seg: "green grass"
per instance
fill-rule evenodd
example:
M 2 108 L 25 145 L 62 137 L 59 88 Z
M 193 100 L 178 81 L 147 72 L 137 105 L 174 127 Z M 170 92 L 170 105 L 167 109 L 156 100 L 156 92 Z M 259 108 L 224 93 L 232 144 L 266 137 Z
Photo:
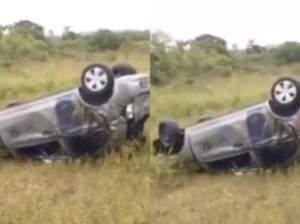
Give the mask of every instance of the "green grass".
M 211 224 L 226 223 L 273 223 L 299 223 L 300 218 L 299 205 L 300 193 L 299 189 L 300 183 L 300 169 L 296 167 L 289 170 L 288 175 L 279 172 L 274 175 L 268 174 L 249 174 L 242 176 L 237 176 L 222 174 L 214 176 L 202 173 L 195 174 L 182 165 L 174 158 L 157 157 L 151 156 L 150 161 L 151 187 L 151 204 L 150 209 L 151 223 L 172 223 L 176 224 L 201 223 Z M 266 74 L 234 74 L 231 78 L 201 79 L 190 85 L 176 84 L 167 87 L 151 89 L 151 120 L 150 125 L 151 139 L 157 136 L 156 126 L 159 120 L 166 118 L 172 118 L 178 121 L 182 127 L 191 124 L 204 115 L 214 116 L 247 106 L 266 99 L 270 91 L 272 83 L 278 77 Z
M 93 224 L 97 223 L 116 224 L 149 223 L 150 186 L 149 167 L 149 155 L 146 147 L 137 152 L 128 146 L 124 146 L 124 154 L 110 154 L 106 159 L 98 161 L 96 165 L 75 163 L 69 164 L 58 163 L 52 164 L 36 164 L 13 161 L 1 161 L 0 166 L 0 223 L 11 224 L 28 223 L 32 224 L 43 223 L 60 224 L 67 223 Z M 0 68 L 0 104 L 3 108 L 11 100 L 27 100 L 64 89 L 78 84 L 83 67 L 93 62 L 99 62 L 107 64 L 126 61 L 132 63 L 140 72 L 149 72 L 149 55 L 144 53 L 136 53 L 125 55 L 120 52 L 109 52 L 101 54 L 84 56 L 80 58 L 59 60 L 55 59 L 48 62 L 39 63 L 33 62 L 20 62 L 15 64 L 10 68 Z

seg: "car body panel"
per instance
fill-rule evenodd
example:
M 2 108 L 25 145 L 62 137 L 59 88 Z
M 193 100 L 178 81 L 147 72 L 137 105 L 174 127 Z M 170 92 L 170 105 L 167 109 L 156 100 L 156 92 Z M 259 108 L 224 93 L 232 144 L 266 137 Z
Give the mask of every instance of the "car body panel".
M 225 157 L 231 156 L 243 153 L 240 147 L 246 144 L 250 147 L 249 143 L 245 143 L 248 141 L 248 131 L 246 125 L 246 116 L 252 113 L 256 113 L 256 111 L 263 110 L 265 104 L 259 104 L 261 105 L 256 105 L 249 109 L 245 109 L 229 114 L 219 117 L 215 119 L 203 122 L 192 126 L 185 129 L 185 134 L 187 137 L 189 142 L 189 146 L 192 150 L 194 155 L 199 161 L 203 162 L 207 162 L 213 160 L 216 156 L 220 154 Z

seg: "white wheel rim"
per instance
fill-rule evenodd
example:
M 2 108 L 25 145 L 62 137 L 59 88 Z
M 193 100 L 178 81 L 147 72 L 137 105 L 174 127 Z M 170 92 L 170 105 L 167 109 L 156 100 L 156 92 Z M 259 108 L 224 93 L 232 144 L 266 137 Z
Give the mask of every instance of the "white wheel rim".
M 89 90 L 93 92 L 97 92 L 103 90 L 106 86 L 108 81 L 107 74 L 102 68 L 98 67 L 96 67 L 89 69 L 84 75 L 84 81 L 85 85 Z
M 295 99 L 297 95 L 297 89 L 294 83 L 288 80 L 283 80 L 279 82 L 278 82 L 275 87 L 274 90 L 274 96 L 277 101 L 282 104 L 286 104 L 290 103 L 295 100 Z

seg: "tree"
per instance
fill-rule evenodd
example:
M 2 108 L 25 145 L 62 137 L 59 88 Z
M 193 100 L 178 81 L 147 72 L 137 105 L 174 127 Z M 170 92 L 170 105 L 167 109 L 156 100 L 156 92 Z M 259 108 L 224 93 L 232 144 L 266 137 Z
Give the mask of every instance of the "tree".
M 102 30 L 98 30 L 95 34 L 91 35 L 89 42 L 90 49 L 91 51 L 106 50 L 116 50 L 121 47 L 122 41 L 122 40 L 118 35 L 111 31 L 107 29 L 100 29 Z
M 246 53 L 249 54 L 259 54 L 264 52 L 265 50 L 266 52 L 266 48 L 261 46 L 257 44 L 255 44 L 255 40 L 251 39 L 248 42 L 247 48 L 246 49 Z
M 75 40 L 80 37 L 80 35 L 71 30 L 69 26 L 65 26 L 64 29 L 62 36 L 62 40 Z
M 190 41 L 191 45 L 194 47 L 198 47 L 206 51 L 214 50 L 219 53 L 222 54 L 228 54 L 227 46 L 227 42 L 223 39 L 217 36 L 216 36 L 209 34 L 203 34 Z
M 37 39 L 44 40 L 45 40 L 44 29 L 45 28 L 36 23 L 32 22 L 28 20 L 22 20 L 18 22 L 17 22 L 12 25 L 9 26 L 9 32 L 15 32 L 19 34 L 24 36 L 28 35 L 32 36 Z
M 296 42 L 289 41 L 284 43 L 275 50 L 275 57 L 280 61 L 286 63 L 300 62 L 300 44 Z

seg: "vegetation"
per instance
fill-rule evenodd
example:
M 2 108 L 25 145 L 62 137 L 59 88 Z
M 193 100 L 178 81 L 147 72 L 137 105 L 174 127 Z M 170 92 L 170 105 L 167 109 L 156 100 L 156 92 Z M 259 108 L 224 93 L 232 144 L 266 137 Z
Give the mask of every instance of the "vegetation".
M 238 49 L 236 45 L 229 48 L 226 41 L 220 37 L 215 36 L 208 34 L 204 34 L 188 41 L 175 41 L 167 35 L 161 32 L 151 33 L 151 80 L 154 85 L 164 85 L 173 82 L 185 83 L 189 84 L 200 78 L 207 77 L 229 77 L 234 73 L 242 74 L 255 72 L 260 74 L 273 73 L 277 73 L 280 67 L 296 64 L 300 62 L 300 43 L 288 41 L 277 46 L 261 46 L 253 40 L 249 40 L 249 43 L 246 49 Z M 300 72 L 299 65 L 294 72 Z
M 188 43 L 179 43 L 170 46 L 170 39 L 163 34 L 158 33 L 160 38 L 152 37 L 151 54 L 151 77 L 152 81 L 151 94 L 151 120 L 150 125 L 151 139 L 157 138 L 157 125 L 160 120 L 170 118 L 178 121 L 180 125 L 184 127 L 197 121 L 200 117 L 215 116 L 247 106 L 266 99 L 270 91 L 272 83 L 281 74 L 291 74 L 299 78 L 299 44 L 288 42 L 272 48 L 259 46 L 253 43 L 246 50 L 227 49 L 225 41 L 218 37 L 207 35 L 196 38 Z M 180 163 L 176 156 L 168 157 L 150 155 L 151 201 L 150 212 L 151 222 L 156 224 L 165 223 L 208 223 L 212 224 L 216 223 L 299 223 L 300 215 L 297 209 L 299 202 L 299 167 L 291 167 L 287 173 L 278 172 L 274 174 L 264 173 L 247 173 L 242 176 L 228 175 L 230 174 L 209 175 L 200 171 L 195 173 L 193 168 Z
M 8 223 L 12 224 L 29 223 L 33 224 L 42 223 L 60 224 L 65 223 L 81 223 L 90 224 L 99 223 L 116 224 L 149 223 L 150 187 L 148 146 L 137 151 L 130 146 L 124 146 L 123 153 L 110 155 L 104 160 L 100 160 L 95 164 L 87 163 L 77 163 L 65 164 L 61 163 L 47 164 L 36 164 L 12 161 L 0 161 L 0 192 L 1 196 L 0 217 L 0 223 Z M 141 72 L 149 72 L 149 52 L 137 50 L 128 51 L 123 48 L 104 52 L 84 53 L 73 56 L 52 55 L 44 61 L 35 58 L 37 52 L 44 53 L 39 47 L 44 46 L 45 40 L 36 38 L 34 42 L 28 42 L 33 53 L 18 51 L 23 58 L 28 53 L 30 59 L 19 58 L 12 54 L 12 63 L 8 66 L 0 65 L 0 104 L 3 108 L 11 101 L 19 100 L 25 101 L 78 85 L 81 72 L 84 66 L 94 62 L 99 62 L 110 65 L 120 62 L 129 62 Z M 33 43 L 44 43 L 35 48 L 31 48 Z M 8 38 L 14 36 L 6 36 L 3 40 L 13 43 Z M 8 58 L 6 54 L 1 53 L 0 56 Z M 55 43 L 64 43 L 63 39 Z M 4 45 L 0 44 L 1 50 Z M 21 41 L 24 47 L 25 42 Z
M 45 61 L 52 57 L 72 57 L 86 53 L 107 51 L 123 49 L 125 51 L 138 51 L 149 52 L 149 30 L 141 31 L 132 30 L 118 31 L 113 31 L 106 29 L 101 29 L 97 31 L 88 33 L 77 33 L 72 31 L 70 27 L 65 27 L 62 35 L 58 36 L 51 31 L 46 34 L 45 32 L 45 28 L 39 24 L 28 20 L 22 20 L 13 24 L 5 25 L 0 26 L 0 65 L 10 66 L 17 60 L 25 60 L 32 59 L 38 61 Z

